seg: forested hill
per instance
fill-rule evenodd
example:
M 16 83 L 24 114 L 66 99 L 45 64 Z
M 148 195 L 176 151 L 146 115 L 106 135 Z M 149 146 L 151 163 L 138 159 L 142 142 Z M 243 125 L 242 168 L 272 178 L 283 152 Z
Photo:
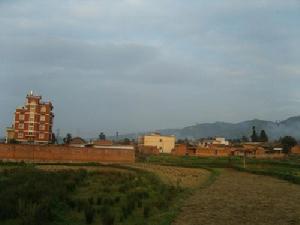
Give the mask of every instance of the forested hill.
M 265 130 L 267 134 L 270 139 L 277 139 L 283 136 L 289 135 L 294 137 L 298 140 L 300 140 L 300 116 L 295 117 L 291 117 L 287 119 L 280 122 L 266 121 L 257 119 L 235 123 L 218 122 L 212 123 L 204 123 L 186 127 L 179 129 L 169 129 L 157 130 L 156 132 L 166 135 L 176 135 L 177 139 L 192 138 L 202 138 L 219 136 L 228 138 L 229 139 L 241 138 L 243 136 L 250 137 L 252 131 L 252 127 L 255 126 L 258 134 L 259 134 L 261 130 Z M 123 135 L 118 138 L 135 138 L 143 132 L 138 134 L 133 134 Z

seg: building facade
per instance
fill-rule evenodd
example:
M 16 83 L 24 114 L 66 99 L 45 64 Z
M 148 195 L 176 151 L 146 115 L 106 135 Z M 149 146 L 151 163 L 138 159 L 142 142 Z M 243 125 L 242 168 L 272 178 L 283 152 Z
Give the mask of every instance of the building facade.
M 52 111 L 53 110 L 53 106 L 51 102 L 41 102 L 42 96 L 34 95 L 32 91 L 26 96 L 26 101 L 24 106 L 17 108 L 15 112 L 13 126 L 7 129 L 7 143 L 13 136 L 13 140 L 22 143 L 35 143 L 46 144 L 52 142 L 53 134 L 52 132 L 54 115 Z
M 208 148 L 214 145 L 230 146 L 228 145 L 230 145 L 229 140 L 228 142 L 225 138 L 221 137 L 217 137 L 213 139 L 204 139 L 200 140 L 200 142 L 198 144 L 199 146 L 204 148 Z
M 160 153 L 171 153 L 172 151 L 175 147 L 175 143 L 176 139 L 175 136 L 163 136 L 157 133 L 152 133 L 152 134 L 141 136 L 138 139 L 138 145 L 141 146 L 153 146 L 158 148 Z

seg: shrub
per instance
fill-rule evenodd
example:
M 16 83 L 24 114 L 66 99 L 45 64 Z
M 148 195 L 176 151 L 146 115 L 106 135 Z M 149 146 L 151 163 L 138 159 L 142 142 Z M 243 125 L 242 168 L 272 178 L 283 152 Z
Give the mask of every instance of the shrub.
M 89 224 L 93 223 L 95 214 L 95 211 L 93 207 L 89 205 L 85 207 L 84 212 L 86 224 Z
M 109 209 L 108 213 L 107 213 L 103 215 L 102 214 L 101 220 L 103 225 L 113 225 L 115 220 L 114 216 Z
M 144 218 L 148 218 L 150 213 L 150 207 L 149 206 L 145 206 L 143 210 L 143 214 Z

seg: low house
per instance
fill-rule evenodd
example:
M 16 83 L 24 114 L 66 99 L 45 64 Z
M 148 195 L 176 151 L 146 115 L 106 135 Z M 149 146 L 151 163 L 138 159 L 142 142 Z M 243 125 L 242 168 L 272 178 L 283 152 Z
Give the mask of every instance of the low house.
M 100 140 L 96 140 L 92 142 L 92 145 L 97 146 L 112 146 L 113 145 L 113 141 L 109 140 L 102 140 L 98 139 Z
M 199 145 L 198 143 L 199 147 L 205 148 L 208 148 L 215 145 L 216 146 L 229 146 L 230 143 L 225 138 L 221 137 L 217 137 L 213 139 L 204 139 L 200 140 Z
M 173 155 L 182 156 L 188 155 L 188 148 L 186 144 L 176 144 L 174 150 L 173 148 L 172 153 Z
M 74 137 L 76 138 L 72 138 L 69 144 L 69 146 L 74 147 L 85 147 L 87 143 L 83 138 L 79 137 Z
M 138 153 L 139 153 L 143 155 L 156 155 L 160 154 L 160 153 L 159 149 L 155 146 L 138 146 Z

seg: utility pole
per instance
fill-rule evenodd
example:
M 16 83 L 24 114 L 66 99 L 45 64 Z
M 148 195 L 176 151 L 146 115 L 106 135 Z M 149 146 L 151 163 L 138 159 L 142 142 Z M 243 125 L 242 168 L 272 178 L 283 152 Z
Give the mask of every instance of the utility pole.
M 246 150 L 244 150 L 243 161 L 243 166 L 245 170 L 246 167 Z

